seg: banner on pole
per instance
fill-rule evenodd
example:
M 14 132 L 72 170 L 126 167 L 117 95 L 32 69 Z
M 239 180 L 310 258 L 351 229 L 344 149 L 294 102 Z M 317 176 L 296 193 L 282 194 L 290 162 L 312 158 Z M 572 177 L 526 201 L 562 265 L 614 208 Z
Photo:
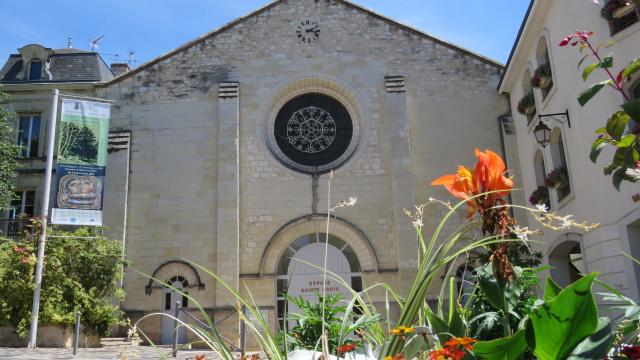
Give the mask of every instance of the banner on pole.
M 106 167 L 110 110 L 110 104 L 106 103 L 71 99 L 63 99 L 62 102 L 56 168 L 56 177 L 51 221 L 53 224 L 101 226 L 104 191 L 104 180 Z

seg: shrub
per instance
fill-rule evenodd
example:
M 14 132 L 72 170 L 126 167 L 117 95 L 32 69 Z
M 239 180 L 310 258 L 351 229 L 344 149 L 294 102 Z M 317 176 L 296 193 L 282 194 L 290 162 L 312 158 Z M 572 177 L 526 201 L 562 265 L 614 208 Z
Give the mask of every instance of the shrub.
M 122 313 L 116 304 L 124 298 L 124 293 L 118 286 L 118 281 L 121 277 L 123 263 L 120 242 L 108 240 L 99 234 L 100 229 L 82 227 L 71 232 L 55 230 L 51 234 L 57 236 L 48 238 L 45 251 L 45 261 L 43 273 L 39 322 L 43 325 L 57 325 L 67 327 L 74 325 L 76 311 L 80 311 L 83 327 L 102 336 L 107 334 L 110 326 L 122 323 Z M 26 336 L 31 320 L 31 310 L 33 295 L 37 245 L 37 237 L 26 232 L 20 240 L 0 239 L 0 325 L 14 326 L 20 336 Z

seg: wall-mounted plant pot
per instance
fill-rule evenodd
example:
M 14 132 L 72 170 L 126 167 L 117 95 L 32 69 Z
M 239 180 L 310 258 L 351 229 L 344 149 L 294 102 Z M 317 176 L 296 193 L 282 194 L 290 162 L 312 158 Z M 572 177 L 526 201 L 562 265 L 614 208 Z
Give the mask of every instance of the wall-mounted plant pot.
M 545 89 L 547 89 L 551 87 L 552 83 L 552 78 L 550 77 L 541 77 L 540 80 L 540 88 Z
M 614 19 L 618 19 L 623 17 L 631 12 L 635 10 L 636 5 L 635 3 L 631 3 L 631 4 L 626 5 L 612 12 L 612 15 Z

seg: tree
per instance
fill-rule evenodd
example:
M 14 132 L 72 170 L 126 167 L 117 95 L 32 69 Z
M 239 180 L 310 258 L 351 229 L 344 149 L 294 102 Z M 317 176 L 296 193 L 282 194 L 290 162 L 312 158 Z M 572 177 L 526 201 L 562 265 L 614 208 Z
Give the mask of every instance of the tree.
M 15 196 L 15 180 L 17 176 L 17 169 L 19 165 L 18 159 L 20 155 L 20 146 L 16 145 L 14 140 L 12 118 L 11 114 L 6 108 L 5 103 L 7 95 L 0 91 L 0 210 L 5 210 L 9 209 L 11 201 Z
M 82 160 L 88 162 L 96 160 L 98 153 L 97 140 L 94 134 L 91 129 L 83 125 L 78 133 L 76 140 L 72 146 L 71 151 L 77 155 Z

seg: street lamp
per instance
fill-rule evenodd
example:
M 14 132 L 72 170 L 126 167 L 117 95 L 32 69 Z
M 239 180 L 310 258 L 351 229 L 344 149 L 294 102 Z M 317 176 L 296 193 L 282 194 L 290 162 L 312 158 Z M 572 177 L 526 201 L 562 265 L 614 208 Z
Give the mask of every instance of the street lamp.
M 567 122 L 569 129 L 571 126 L 568 110 L 566 111 L 562 113 L 542 114 L 538 115 L 539 119 L 539 122 L 533 130 L 536 140 L 538 144 L 545 148 L 550 142 L 551 129 L 543 121 L 550 120 L 554 120 L 561 123 Z
M 550 136 L 551 130 L 547 125 L 542 122 L 540 119 L 538 125 L 534 128 L 533 132 L 537 142 L 539 144 L 544 148 L 549 144 L 550 140 Z

